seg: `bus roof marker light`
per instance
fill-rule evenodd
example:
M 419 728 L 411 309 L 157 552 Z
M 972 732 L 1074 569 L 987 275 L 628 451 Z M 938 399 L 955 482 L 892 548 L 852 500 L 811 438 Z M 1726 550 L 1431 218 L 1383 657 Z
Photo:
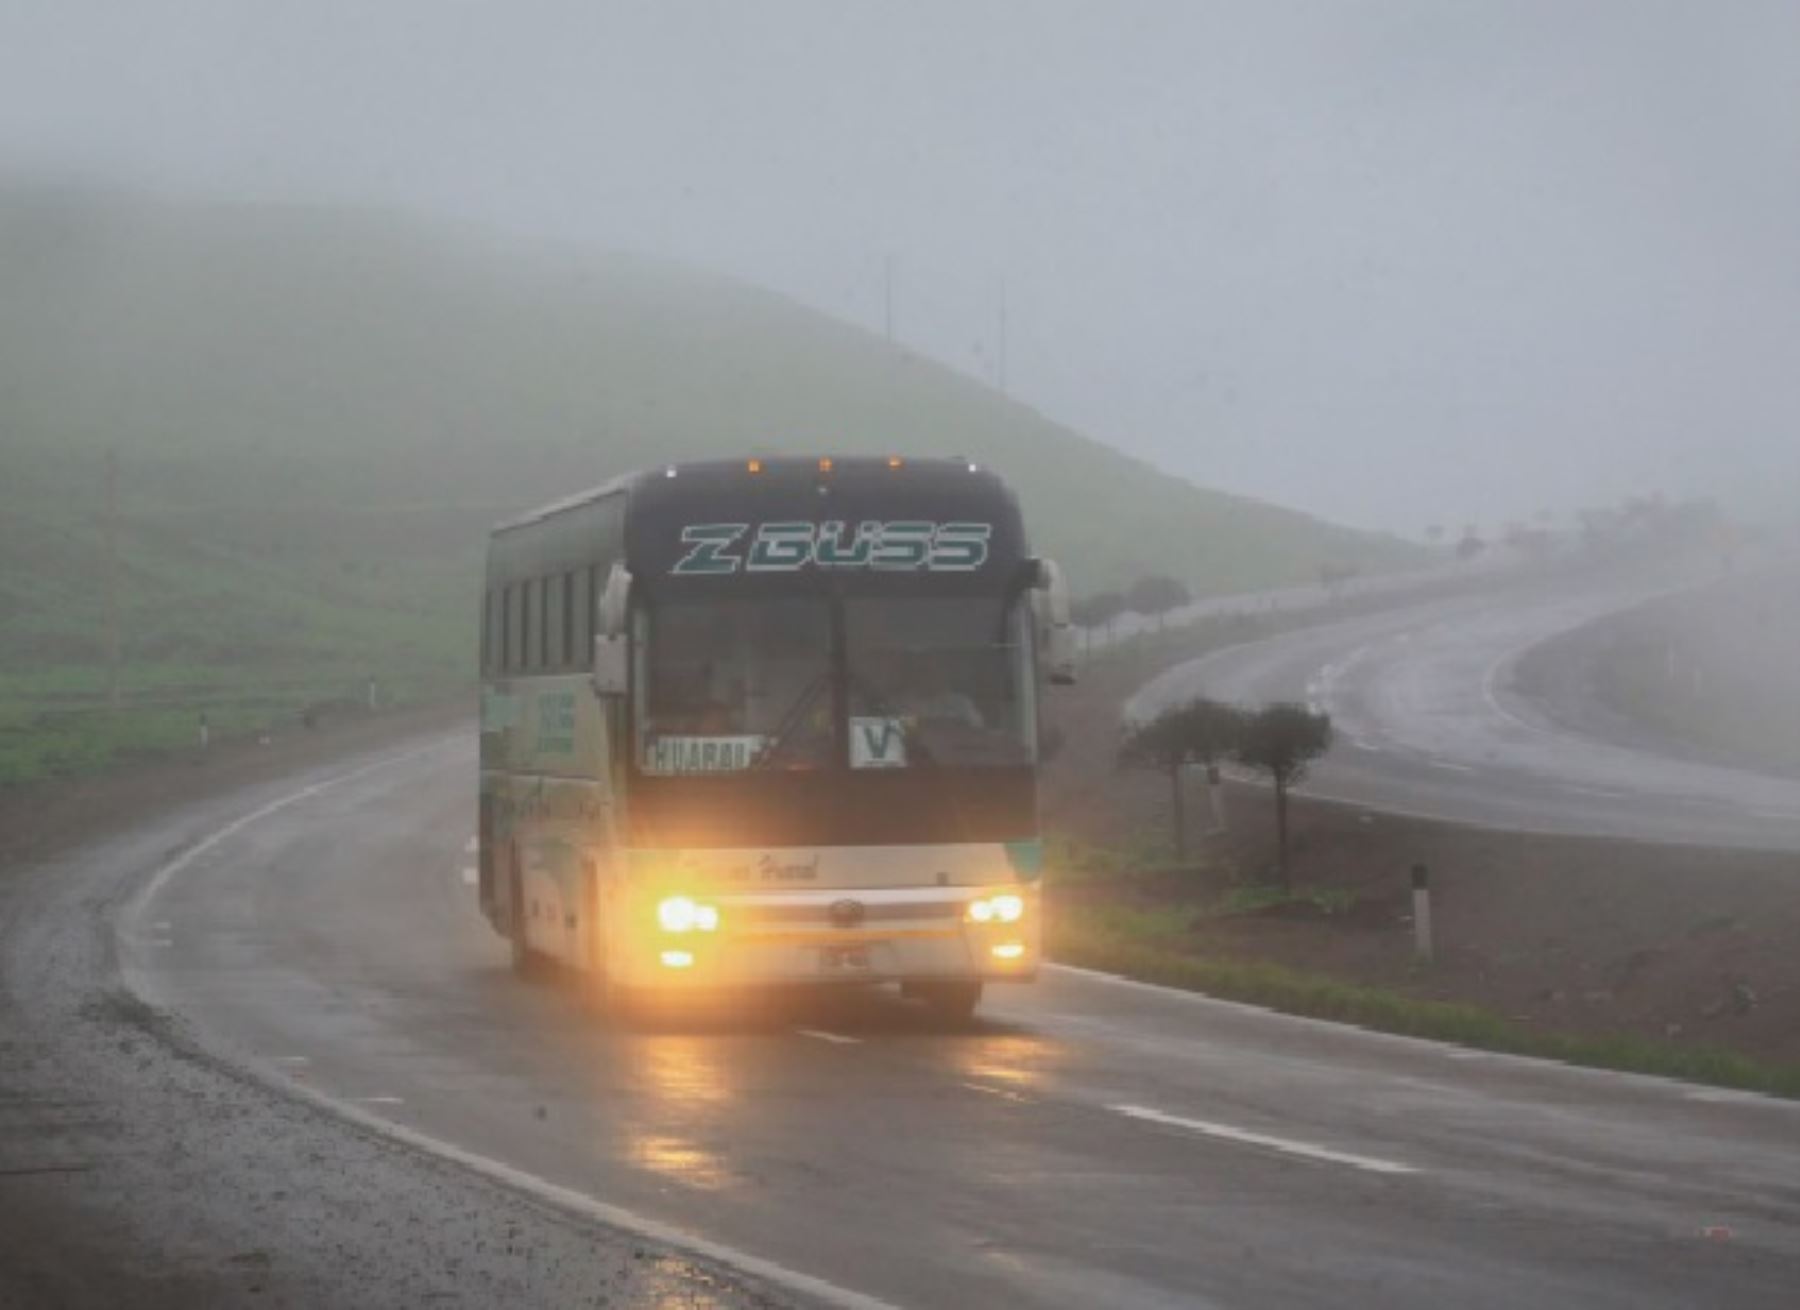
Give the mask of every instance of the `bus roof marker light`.
M 821 457 L 818 461 L 818 469 L 821 474 L 828 474 L 833 471 L 834 462 L 831 457 Z
M 760 474 L 763 470 L 763 462 L 759 459 L 753 458 L 748 460 L 746 465 L 748 473 L 753 474 Z
M 665 468 L 664 473 L 665 478 L 672 479 L 677 476 L 677 469 L 674 465 L 670 465 Z
M 903 460 L 898 456 L 890 456 L 887 461 L 887 464 L 890 469 L 900 469 L 903 465 Z

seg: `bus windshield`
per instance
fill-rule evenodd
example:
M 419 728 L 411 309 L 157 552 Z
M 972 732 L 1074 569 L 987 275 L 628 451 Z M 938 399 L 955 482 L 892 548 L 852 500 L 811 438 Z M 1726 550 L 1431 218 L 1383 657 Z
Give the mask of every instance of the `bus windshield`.
M 640 649 L 638 734 L 640 768 L 649 773 L 714 773 L 772 765 L 794 768 L 823 768 L 830 764 L 833 745 L 829 610 L 823 598 L 800 598 L 661 603 L 656 606 Z
M 721 773 L 756 769 L 897 768 L 1028 766 L 1035 760 L 1035 718 L 1028 609 L 993 598 L 850 598 L 835 608 L 825 597 L 676 601 L 657 604 L 639 629 L 638 762 L 644 773 Z M 848 722 L 837 721 L 838 706 L 846 707 Z M 844 652 L 841 668 L 833 661 L 834 648 Z
M 844 607 L 849 723 L 849 763 L 852 768 L 1025 766 L 1035 758 L 1035 716 L 1027 611 L 1022 605 L 1007 606 L 998 598 L 848 599 Z

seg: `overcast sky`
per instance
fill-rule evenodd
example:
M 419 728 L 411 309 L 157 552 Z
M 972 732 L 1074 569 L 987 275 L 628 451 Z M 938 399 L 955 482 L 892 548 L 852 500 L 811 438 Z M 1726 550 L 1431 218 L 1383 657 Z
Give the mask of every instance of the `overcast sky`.
M 1009 305 L 1008 389 L 1050 415 L 1189 477 L 1356 523 L 1416 533 L 1429 521 L 1496 520 L 1645 490 L 1751 492 L 1791 501 L 1800 471 L 1800 2 L 1293 2 L 922 3 L 529 3 L 524 0 L 0 1 L 0 169 L 74 169 L 169 192 L 377 203 L 551 240 L 673 256 L 755 281 L 879 331 L 885 258 L 895 259 L 899 337 L 967 372 L 994 379 L 1001 284 Z

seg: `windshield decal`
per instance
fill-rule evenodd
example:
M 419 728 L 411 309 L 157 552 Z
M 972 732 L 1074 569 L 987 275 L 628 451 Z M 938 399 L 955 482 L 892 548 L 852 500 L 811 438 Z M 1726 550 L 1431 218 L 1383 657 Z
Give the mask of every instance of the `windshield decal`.
M 721 736 L 657 736 L 646 740 L 642 767 L 647 773 L 710 773 L 748 770 L 765 748 L 768 739 L 762 735 L 741 734 Z
M 852 716 L 850 720 L 851 767 L 856 769 L 879 768 L 903 768 L 907 766 L 905 727 L 900 719 L 889 716 Z
M 747 572 L 796 572 L 813 567 L 836 569 L 866 568 L 883 571 L 973 572 L 987 563 L 992 523 L 907 521 L 863 521 L 852 528 L 842 521 L 765 523 L 758 526 L 745 547 L 740 542 L 750 528 L 742 523 L 694 524 L 681 529 L 681 542 L 689 548 L 670 571 L 679 576 L 716 576 Z

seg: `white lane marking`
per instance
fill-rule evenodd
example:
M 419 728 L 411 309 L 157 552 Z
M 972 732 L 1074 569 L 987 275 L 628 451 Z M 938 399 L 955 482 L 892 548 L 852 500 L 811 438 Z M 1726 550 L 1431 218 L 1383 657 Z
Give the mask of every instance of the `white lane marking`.
M 993 1096 L 1017 1103 L 1030 1103 L 1030 1098 L 1012 1090 L 979 1083 L 963 1081 L 959 1085 L 971 1091 Z
M 500 1184 L 606 1226 L 631 1233 L 666 1246 L 684 1250 L 719 1265 L 845 1310 L 899 1310 L 892 1303 L 861 1293 L 609 1203 L 397 1123 L 300 1082 L 283 1080 L 271 1084 L 284 1094 L 304 1100 L 344 1120 L 426 1154 L 446 1159 Z M 267 804 L 218 829 L 158 870 L 128 905 L 133 914 L 152 899 L 173 876 L 193 863 L 199 856 L 256 821 L 382 767 L 415 759 L 445 749 L 441 743 L 388 757 L 330 777 Z M 305 1062 L 306 1057 L 276 1057 L 280 1060 Z
M 479 842 L 477 836 L 470 836 L 463 847 L 465 853 L 472 854 L 477 853 L 479 849 Z
M 811 1029 L 795 1029 L 799 1035 L 835 1044 L 860 1044 L 862 1039 L 821 1030 Z
M 310 1064 L 309 1057 L 298 1055 L 282 1055 L 272 1057 L 272 1063 L 288 1066 L 302 1066 Z
M 470 886 L 476 885 L 478 881 L 478 869 L 472 866 L 466 866 L 461 869 L 461 879 L 464 884 Z
M 353 1098 L 356 1103 L 371 1105 L 397 1105 L 404 1104 L 404 1098 L 391 1095 L 373 1095 Z
M 1792 1104 L 1762 1093 L 1731 1089 L 1703 1089 L 1684 1092 L 1684 1099 L 1695 1102 L 1718 1104 L 1779 1105 Z
M 1336 1150 L 1307 1143 L 1254 1132 L 1219 1123 L 1174 1115 L 1146 1107 L 1131 1105 L 1114 1105 L 1109 1108 L 1130 1118 L 1191 1131 L 1210 1138 L 1269 1149 L 1284 1154 L 1315 1161 L 1338 1164 L 1368 1172 L 1391 1175 L 1415 1174 L 1420 1171 L 1412 1166 L 1393 1161 Z
M 1470 765 L 1450 760 L 1433 757 L 1427 757 L 1425 763 L 1435 769 L 1466 773 L 1473 773 L 1477 770 Z

